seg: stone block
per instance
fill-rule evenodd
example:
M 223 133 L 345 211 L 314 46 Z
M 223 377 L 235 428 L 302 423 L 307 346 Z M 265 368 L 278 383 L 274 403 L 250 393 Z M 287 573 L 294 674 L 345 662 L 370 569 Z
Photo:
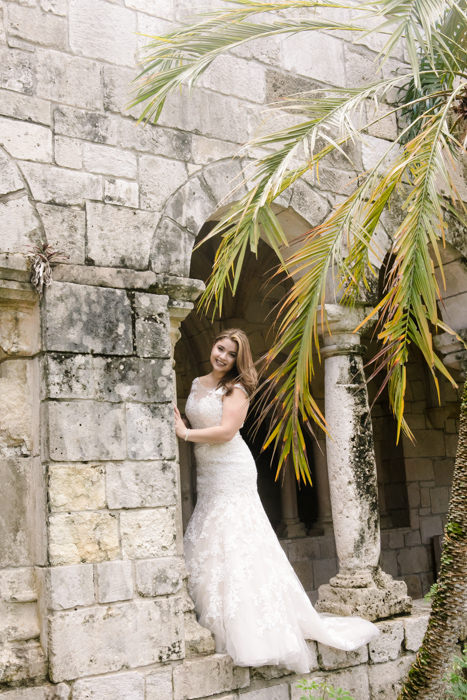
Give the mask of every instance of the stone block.
M 103 93 L 104 109 L 107 111 L 121 113 L 130 112 L 127 109 L 128 105 L 131 100 L 131 84 L 137 74 L 136 68 L 128 68 L 113 64 L 105 64 L 102 66 L 103 72 Z
M 213 635 L 207 628 L 203 627 L 197 622 L 195 613 L 194 612 L 185 612 L 184 620 L 185 630 L 185 652 L 186 658 L 196 657 L 209 655 L 215 653 L 215 643 Z
M 117 143 L 117 123 L 114 117 L 83 109 L 77 109 L 64 105 L 54 109 L 54 117 L 55 133 L 90 141 L 97 143 Z
M 77 680 L 73 685 L 73 700 L 144 700 L 144 678 L 141 674 L 130 672 L 112 675 Z
M 149 601 L 136 601 L 56 613 L 50 617 L 49 647 L 50 671 L 52 681 L 69 680 L 85 676 L 134 668 L 181 658 L 184 652 L 183 637 L 183 620 L 177 599 L 173 597 Z
M 76 169 L 81 169 L 83 165 L 82 144 L 79 140 L 61 136 L 55 136 L 54 141 L 54 155 L 55 163 L 60 166 Z
M 150 209 L 160 213 L 164 205 L 169 196 L 185 182 L 188 176 L 186 166 L 183 162 L 175 160 L 171 160 L 157 156 L 144 155 L 140 157 L 139 166 L 141 207 L 145 209 Z
M 16 158 L 29 160 L 50 162 L 52 158 L 52 138 L 50 129 L 48 127 L 30 123 L 30 122 L 0 117 L 0 143 L 7 150 L 9 154 Z
M 364 170 L 371 170 L 376 167 L 380 160 L 383 159 L 379 166 L 380 170 L 385 168 L 394 158 L 397 152 L 395 148 L 393 148 L 393 142 L 368 135 L 363 138 L 362 145 L 362 159 Z
M 152 461 L 150 462 L 136 462 L 108 463 L 106 469 L 106 479 L 107 501 L 109 508 L 136 508 L 175 505 L 178 495 L 177 476 L 177 466 L 175 461 L 171 462 Z
M 71 105 L 85 109 L 102 109 L 103 102 L 100 75 L 100 67 L 98 63 L 76 56 L 71 56 L 66 53 L 46 50 L 39 50 L 35 53 L 37 68 L 37 77 L 36 92 L 38 97 L 67 105 Z M 93 126 L 96 121 L 96 116 L 93 121 Z
M 132 317 L 130 304 L 126 293 L 122 290 L 55 282 L 48 288 L 46 298 L 45 341 L 47 350 L 57 351 L 102 353 L 120 355 L 132 355 Z
M 48 608 L 54 610 L 59 610 L 71 608 L 82 605 L 92 605 L 95 599 L 94 592 L 93 567 L 92 564 L 77 564 L 69 566 L 57 566 L 51 567 L 40 574 L 44 577 L 44 583 L 46 602 Z
M 24 183 L 18 171 L 11 158 L 1 150 L 0 155 L 0 195 L 3 195 L 18 191 L 24 188 Z
M 205 169 L 203 176 L 196 174 L 189 179 L 184 186 L 171 197 L 165 212 L 170 221 L 177 222 L 179 228 L 186 230 L 194 237 L 198 234 L 201 228 L 217 209 L 220 201 L 224 198 L 231 201 L 232 195 L 228 196 L 234 188 L 240 184 L 240 165 L 233 160 L 233 164 L 225 165 L 225 168 L 221 168 L 217 165 L 211 169 Z M 244 194 L 244 189 L 240 188 L 240 194 Z
M 338 568 L 337 561 L 336 557 L 331 559 L 325 559 L 317 560 L 313 561 L 314 581 L 315 587 L 319 587 L 321 584 L 325 584 L 329 581 L 332 576 L 336 575 Z
M 134 66 L 136 42 L 136 20 L 135 13 L 128 9 L 115 5 L 111 5 L 101 0 L 71 0 L 69 17 L 70 45 L 74 52 L 84 56 L 105 60 L 113 64 Z
M 0 570 L 0 600 L 12 602 L 32 602 L 37 600 L 37 596 L 35 575 L 33 567 L 22 567 L 18 568 L 7 568 Z
M 109 401 L 133 401 L 149 403 L 173 400 L 174 393 L 172 364 L 169 359 L 131 357 L 127 358 L 97 358 L 93 358 L 93 377 L 95 385 L 95 394 L 97 398 Z
M 0 648 L 0 683 L 17 684 L 45 681 L 47 669 L 47 662 L 39 641 L 35 639 L 2 644 Z M 6 690 L 2 695 L 2 699 L 15 700 L 41 700 L 64 699 L 68 696 L 61 694 L 39 694 L 42 689 L 32 688 L 16 688 L 12 690 Z
M 248 691 L 240 696 L 242 699 L 249 700 L 289 700 L 289 684 L 283 683 L 279 685 L 275 685 L 264 688 Z
M 21 168 L 31 190 L 33 198 L 41 202 L 48 202 L 58 204 L 83 204 L 86 199 L 102 199 L 102 182 L 100 176 L 77 171 L 65 170 L 55 166 L 37 163 L 33 163 L 22 161 Z
M 159 0 L 156 5 L 152 0 L 126 0 L 125 4 L 130 8 L 152 15 L 173 20 L 175 16 L 175 3 L 171 0 Z
M 8 7 L 8 19 L 7 28 L 9 36 L 13 36 L 43 46 L 51 47 L 62 50 L 66 50 L 67 46 L 67 22 L 65 18 L 50 14 L 43 13 L 39 8 L 11 4 Z
M 138 355 L 142 357 L 148 357 L 169 358 L 171 355 L 171 345 L 169 331 L 169 318 L 167 310 L 167 304 L 168 298 L 165 296 L 142 294 L 138 293 L 135 296 L 135 308 L 137 316 L 135 324 L 136 346 Z
M 58 354 L 51 353 L 46 356 L 45 364 L 48 398 L 73 399 L 80 399 L 93 398 L 95 394 L 92 369 L 92 357 L 88 355 L 76 355 Z
M 84 263 L 85 257 L 85 213 L 81 210 L 47 204 L 37 204 L 37 209 L 40 215 L 44 228 L 47 240 L 54 250 L 58 250 L 64 252 L 67 256 L 67 261 L 71 263 Z
M 170 556 L 177 554 L 175 507 L 150 509 L 131 511 L 123 511 L 120 516 L 120 526 L 123 557 L 135 559 Z
M 139 186 L 137 182 L 131 182 L 112 177 L 104 179 L 104 202 L 107 203 L 136 208 L 139 206 Z
M 67 0 L 40 0 L 40 4 L 42 9 L 47 12 L 61 16 L 66 16 L 68 8 Z
M 19 603 L 13 602 L 0 602 L 0 639 L 2 642 L 7 641 L 16 641 L 32 639 L 38 637 L 40 632 L 37 605 L 34 601 L 27 603 L 23 602 Z
M 117 518 L 113 513 L 99 512 L 84 512 L 72 514 L 60 513 L 51 515 L 49 521 L 49 548 L 50 562 L 54 565 L 96 562 L 117 558 L 120 554 L 120 549 Z
M 316 192 L 316 187 L 312 188 L 306 183 L 299 180 L 294 184 L 291 205 L 296 212 L 312 225 L 316 225 L 322 222 L 330 210 L 330 206 L 327 200 Z
M 0 450 L 3 456 L 20 456 L 25 457 L 33 454 L 38 445 L 33 442 L 38 439 L 35 433 L 37 427 L 33 415 L 31 401 L 29 392 L 33 391 L 35 387 L 31 375 L 32 363 L 25 360 L 11 360 L 0 364 L 0 394 L 2 398 L 0 405 Z
M 136 587 L 139 594 L 143 596 L 153 597 L 160 595 L 168 595 L 178 592 L 182 586 L 183 580 L 187 575 L 183 561 L 181 559 L 172 557 L 164 557 L 160 559 L 139 560 L 135 562 Z
M 58 461 L 78 461 L 124 459 L 126 455 L 124 423 L 124 406 L 109 403 L 86 401 L 63 402 L 51 401 L 48 405 L 49 433 L 49 451 L 51 459 Z
M 176 447 L 175 442 L 175 435 L 172 425 L 172 413 L 173 409 L 171 404 L 149 404 L 126 404 L 127 446 L 128 457 L 135 460 L 174 459 Z
M 146 700 L 172 700 L 173 696 L 172 689 L 172 668 L 167 668 L 148 674 L 146 677 Z
M 105 468 L 101 465 L 76 464 L 68 465 L 49 464 L 49 489 L 48 493 L 51 512 L 62 511 L 72 511 L 97 510 L 105 507 Z
M 20 251 L 24 251 L 33 244 L 37 242 L 39 238 L 38 228 L 39 222 L 31 205 L 27 196 L 21 196 L 18 198 L 0 202 L 0 247 L 3 252 L 9 252 L 14 253 Z
M 398 695 L 404 680 L 415 657 L 413 654 L 403 656 L 399 659 L 368 667 L 368 674 L 371 696 L 372 700 L 394 700 Z
M 405 459 L 406 479 L 409 481 L 429 480 L 434 478 L 433 469 L 433 463 L 431 459 L 417 458 Z M 404 448 L 405 450 L 405 443 Z
M 146 124 L 142 126 L 129 119 L 116 118 L 117 136 L 117 143 L 122 148 L 172 159 L 185 162 L 191 160 L 191 152 L 192 134 L 171 128 L 164 128 L 159 125 Z
M 320 667 L 327 670 L 342 668 L 359 665 L 368 661 L 368 647 L 364 645 L 353 651 L 344 651 L 319 643 L 318 644 L 318 652 L 320 664 Z
M 4 46 L 0 46 L 0 87 L 28 95 L 32 95 L 36 86 L 36 63 L 35 58 L 31 53 Z
M 398 553 L 398 561 L 402 575 L 407 574 L 418 573 L 431 570 L 431 564 L 429 559 L 427 547 L 423 546 L 419 546 L 403 550 Z
M 230 55 L 221 55 L 215 60 L 213 65 L 200 77 L 199 86 L 228 95 L 232 95 L 244 100 L 249 100 L 262 104 L 266 98 L 266 91 L 265 68 L 260 62 L 249 61 Z
M 0 88 L 0 114 L 5 116 L 46 125 L 51 125 L 51 108 L 50 103 L 42 99 L 9 91 Z
M 394 620 L 390 621 L 377 623 L 381 635 L 369 643 L 369 655 L 371 663 L 381 663 L 398 658 L 404 638 L 404 626 L 402 620 Z
M 159 224 L 154 238 L 150 256 L 150 266 L 155 272 L 164 273 L 168 273 L 179 276 L 185 276 L 189 274 L 190 261 L 195 239 L 193 234 L 190 230 L 180 227 L 176 222 L 169 218 L 164 217 Z M 180 191 L 175 197 L 182 196 L 183 191 Z
M 95 265 L 129 267 L 140 269 L 146 269 L 148 265 L 150 247 L 157 221 L 152 213 L 144 211 L 94 202 L 88 202 L 86 206 L 87 212 L 87 256 Z
M 192 134 L 192 159 L 195 164 L 205 164 L 227 158 L 231 158 L 232 154 L 232 146 L 227 142 L 210 138 L 197 134 Z
M 444 435 L 441 431 L 431 430 L 426 430 L 419 430 L 413 431 L 417 442 L 413 444 L 407 440 L 404 441 L 404 454 L 406 458 L 416 457 L 414 458 L 445 457 L 445 448 Z M 427 478 L 433 478 L 432 476 Z
M 435 514 L 438 513 L 446 513 L 448 509 L 450 494 L 450 488 L 446 486 L 441 486 L 430 489 L 431 505 L 432 512 Z
M 133 586 L 132 563 L 129 561 L 112 561 L 100 563 L 96 565 L 97 595 L 98 602 L 103 603 L 129 599 L 133 597 Z
M 384 117 L 368 128 L 368 133 L 373 136 L 390 140 L 395 140 L 398 132 L 396 118 L 394 113 L 390 113 L 392 109 L 388 106 L 380 103 L 377 110 L 375 108 L 374 103 L 370 102 L 366 105 L 367 120 L 367 124 L 374 120 Z
M 404 619 L 405 645 L 406 650 L 416 652 L 420 647 L 427 628 L 429 617 L 429 611 L 421 614 L 414 614 Z
M 83 143 L 83 158 L 85 169 L 92 172 L 136 179 L 137 169 L 136 156 L 131 152 L 110 146 L 99 144 L 87 143 Z
M 283 67 L 294 73 L 308 77 L 312 75 L 314 80 L 327 84 L 344 87 L 346 83 L 344 67 L 344 53 L 342 41 L 319 32 L 305 32 L 297 35 L 292 38 L 282 42 Z
M 443 531 L 443 524 L 440 515 L 436 515 L 434 516 L 425 516 L 420 519 L 420 531 L 422 542 L 425 544 L 429 544 L 434 536 L 442 535 Z
M 174 689 L 173 700 L 190 700 L 219 693 L 246 687 L 249 683 L 249 672 L 247 668 L 234 667 L 231 658 L 225 654 L 215 654 L 210 657 L 187 660 L 181 665 L 174 667 L 173 674 L 173 683 Z
M 313 581 L 313 562 L 310 560 L 303 560 L 301 561 L 294 561 L 293 566 L 294 570 L 301 582 L 306 591 L 312 591 L 315 587 Z

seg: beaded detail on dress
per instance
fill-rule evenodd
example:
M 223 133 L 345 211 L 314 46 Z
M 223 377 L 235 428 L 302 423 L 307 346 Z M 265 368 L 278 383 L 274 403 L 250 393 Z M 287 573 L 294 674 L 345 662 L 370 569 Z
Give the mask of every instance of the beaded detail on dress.
M 366 643 L 379 633 L 372 623 L 360 618 L 340 618 L 320 615 L 316 612 L 285 554 L 269 522 L 258 495 L 256 483 L 256 466 L 250 451 L 239 432 L 230 441 L 219 444 L 194 443 L 197 468 L 197 503 L 187 528 L 184 541 L 186 562 L 189 575 L 189 590 L 195 604 L 200 623 L 210 629 L 215 637 L 217 651 L 229 653 L 237 665 L 254 666 L 278 664 L 300 673 L 309 671 L 312 658 L 305 639 L 313 639 L 348 651 Z M 225 389 L 210 389 L 195 379 L 186 406 L 186 414 L 193 428 L 205 428 L 221 424 Z

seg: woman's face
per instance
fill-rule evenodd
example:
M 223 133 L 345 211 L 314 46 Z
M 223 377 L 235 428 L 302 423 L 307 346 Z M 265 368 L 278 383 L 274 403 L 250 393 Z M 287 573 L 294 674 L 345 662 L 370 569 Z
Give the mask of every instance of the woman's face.
M 211 351 L 210 360 L 212 366 L 215 371 L 224 375 L 230 371 L 235 365 L 238 349 L 237 343 L 229 338 L 222 338 L 215 343 Z

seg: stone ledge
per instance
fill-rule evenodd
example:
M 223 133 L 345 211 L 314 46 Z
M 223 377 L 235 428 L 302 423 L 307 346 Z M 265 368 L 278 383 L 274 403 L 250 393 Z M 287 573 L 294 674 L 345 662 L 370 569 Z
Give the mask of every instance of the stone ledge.
M 166 294 L 172 298 L 183 301 L 195 301 L 204 289 L 204 283 L 200 280 L 153 272 L 152 270 L 137 270 L 115 267 L 106 267 L 71 264 L 58 264 L 53 269 L 53 277 L 54 281 L 96 286 L 110 287 L 120 289 L 132 289 L 150 291 L 161 294 Z M 0 271 L 2 268 L 2 259 L 0 259 Z

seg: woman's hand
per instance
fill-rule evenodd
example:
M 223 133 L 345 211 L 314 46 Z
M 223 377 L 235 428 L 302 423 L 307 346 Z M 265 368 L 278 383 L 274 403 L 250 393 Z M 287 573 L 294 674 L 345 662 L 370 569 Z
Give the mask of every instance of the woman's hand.
M 186 434 L 187 427 L 181 416 L 179 409 L 174 405 L 174 412 L 175 430 L 176 434 L 180 439 L 184 439 Z

